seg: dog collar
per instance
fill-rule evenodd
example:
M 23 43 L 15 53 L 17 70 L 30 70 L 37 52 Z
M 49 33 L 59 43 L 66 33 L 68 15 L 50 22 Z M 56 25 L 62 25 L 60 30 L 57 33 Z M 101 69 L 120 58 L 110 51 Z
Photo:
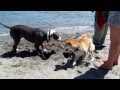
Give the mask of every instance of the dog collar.
M 50 39 L 50 29 L 47 34 L 47 41 L 51 40 Z

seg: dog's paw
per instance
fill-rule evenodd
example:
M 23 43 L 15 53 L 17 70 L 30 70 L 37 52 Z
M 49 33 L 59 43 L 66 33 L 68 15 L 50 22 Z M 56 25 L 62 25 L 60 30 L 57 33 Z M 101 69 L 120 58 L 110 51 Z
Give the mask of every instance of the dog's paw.
M 75 66 L 76 65 L 76 61 L 75 63 L 74 61 L 72 66 Z
M 49 57 L 47 53 L 46 52 L 42 52 L 41 54 L 41 58 L 44 60 L 47 60 Z
M 95 59 L 96 58 L 92 57 L 91 61 L 94 61 Z
M 48 52 L 47 49 L 43 49 L 43 52 Z
M 17 52 L 21 50 L 17 49 L 16 49 Z

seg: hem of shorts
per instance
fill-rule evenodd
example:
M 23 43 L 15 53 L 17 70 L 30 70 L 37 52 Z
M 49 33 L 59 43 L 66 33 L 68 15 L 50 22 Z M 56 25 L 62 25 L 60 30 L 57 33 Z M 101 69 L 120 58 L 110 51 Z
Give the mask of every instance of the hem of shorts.
M 116 27 L 120 29 L 120 25 L 112 24 L 113 23 L 108 23 L 109 27 L 111 25 Z

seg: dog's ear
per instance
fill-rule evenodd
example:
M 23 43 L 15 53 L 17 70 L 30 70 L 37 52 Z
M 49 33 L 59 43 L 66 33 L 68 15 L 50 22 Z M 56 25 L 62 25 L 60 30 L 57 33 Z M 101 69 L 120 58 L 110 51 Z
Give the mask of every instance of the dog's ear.
M 71 42 L 68 42 L 67 45 L 71 47 L 72 46 Z

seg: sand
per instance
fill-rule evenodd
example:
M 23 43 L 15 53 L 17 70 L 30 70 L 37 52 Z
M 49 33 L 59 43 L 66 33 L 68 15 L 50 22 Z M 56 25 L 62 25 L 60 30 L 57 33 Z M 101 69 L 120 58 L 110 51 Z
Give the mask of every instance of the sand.
M 86 60 L 81 63 L 80 65 L 76 66 L 73 68 L 67 66 L 67 64 L 66 64 L 68 59 L 64 58 L 62 51 L 58 51 L 56 54 L 52 54 L 47 60 L 43 60 L 40 56 L 36 55 L 33 54 L 34 49 L 34 45 L 31 43 L 23 39 L 18 46 L 19 51 L 18 52 L 16 55 L 13 53 L 11 51 L 13 43 L 13 42 L 9 35 L 8 37 L 0 37 L 0 79 L 119 79 L 120 77 L 120 65 L 115 66 L 112 70 L 109 71 L 97 69 L 93 66 L 93 62 L 89 61 L 91 60 Z M 95 61 L 103 59 L 107 59 L 107 57 L 109 49 L 110 42 L 109 35 L 109 31 L 105 42 L 105 47 L 99 50 L 97 50 L 95 55 L 96 57 Z M 62 39 L 65 39 L 71 37 L 76 37 L 76 34 L 71 34 L 61 33 L 62 37 Z M 92 37 L 93 33 L 94 32 L 88 32 Z M 81 34 L 82 33 L 77 33 L 77 35 Z

